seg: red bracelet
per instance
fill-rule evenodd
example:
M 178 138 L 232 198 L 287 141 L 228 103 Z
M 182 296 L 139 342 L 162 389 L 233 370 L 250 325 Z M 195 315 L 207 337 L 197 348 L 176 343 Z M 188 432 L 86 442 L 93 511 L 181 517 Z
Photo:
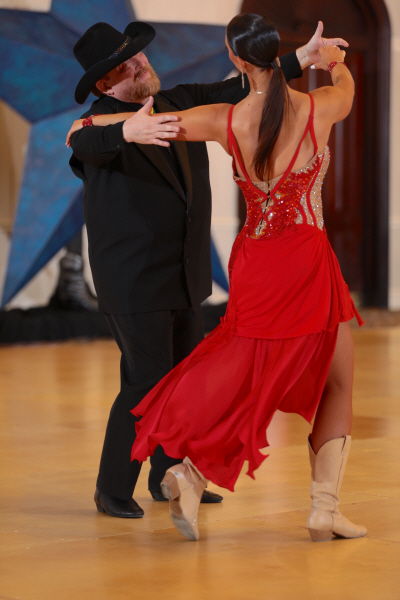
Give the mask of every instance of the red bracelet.
M 92 118 L 96 116 L 100 116 L 100 114 L 94 114 L 85 118 L 82 122 L 82 127 L 93 126 L 93 123 Z
M 332 73 L 333 68 L 338 64 L 344 64 L 344 62 L 342 61 L 333 61 L 328 65 L 328 69 L 329 73 Z

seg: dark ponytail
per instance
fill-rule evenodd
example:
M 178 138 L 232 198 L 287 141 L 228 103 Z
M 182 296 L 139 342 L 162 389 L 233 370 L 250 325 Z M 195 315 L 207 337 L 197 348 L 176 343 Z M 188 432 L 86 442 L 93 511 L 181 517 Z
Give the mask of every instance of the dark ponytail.
M 253 14 L 241 14 L 233 18 L 227 26 L 227 40 L 234 54 L 247 62 L 263 70 L 273 69 L 273 72 L 264 104 L 259 130 L 258 146 L 253 161 L 253 166 L 257 177 L 262 180 L 270 176 L 270 161 L 273 150 L 281 129 L 286 108 L 289 98 L 285 79 L 277 60 L 280 44 L 279 35 L 274 26 L 267 18 Z

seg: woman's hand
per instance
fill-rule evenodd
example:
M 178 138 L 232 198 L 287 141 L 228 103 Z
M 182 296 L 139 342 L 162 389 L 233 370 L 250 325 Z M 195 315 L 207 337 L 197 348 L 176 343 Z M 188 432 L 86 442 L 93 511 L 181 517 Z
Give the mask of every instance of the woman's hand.
M 341 50 L 336 46 L 324 45 L 320 50 L 320 58 L 319 62 L 315 63 L 314 68 L 318 69 L 322 69 L 328 71 L 328 67 L 330 63 L 335 62 L 344 62 L 346 52 Z
M 66 145 L 67 147 L 71 147 L 70 141 L 72 134 L 82 128 L 83 119 L 79 119 L 74 121 L 72 126 L 69 131 L 67 135 L 66 141 Z

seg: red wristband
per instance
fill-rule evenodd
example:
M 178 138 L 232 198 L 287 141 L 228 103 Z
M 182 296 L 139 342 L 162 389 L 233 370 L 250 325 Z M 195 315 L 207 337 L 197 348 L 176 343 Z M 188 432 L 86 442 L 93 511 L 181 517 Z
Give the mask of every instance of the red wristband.
M 93 126 L 93 123 L 92 118 L 96 116 L 98 116 L 101 114 L 94 114 L 85 118 L 82 122 L 82 127 Z
M 342 61 L 333 61 L 328 65 L 328 69 L 329 73 L 332 73 L 333 68 L 338 64 L 344 64 L 344 62 Z

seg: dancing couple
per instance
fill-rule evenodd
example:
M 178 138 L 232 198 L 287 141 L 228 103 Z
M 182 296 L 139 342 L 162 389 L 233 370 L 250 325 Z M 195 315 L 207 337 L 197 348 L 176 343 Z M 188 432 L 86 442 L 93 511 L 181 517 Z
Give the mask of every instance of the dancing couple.
M 332 126 L 350 114 L 355 84 L 344 62 L 345 52 L 332 45 L 323 46 L 316 67 L 330 72 L 333 84 L 305 94 L 289 89 L 279 63 L 279 34 L 269 20 L 262 16 L 245 14 L 234 17 L 226 29 L 226 45 L 232 63 L 249 83 L 248 94 L 236 105 L 229 103 L 210 104 L 152 118 L 165 118 L 170 128 L 156 136 L 159 144 L 168 145 L 165 139 L 188 142 L 218 141 L 232 158 L 233 178 L 244 194 L 247 207 L 246 223 L 234 242 L 229 264 L 230 292 L 226 313 L 219 326 L 169 373 L 165 375 L 132 411 L 138 420 L 131 458 L 142 463 L 160 448 L 177 463 L 168 469 L 161 483 L 162 494 L 169 499 L 171 519 L 182 534 L 193 541 L 199 539 L 197 513 L 208 480 L 231 491 L 246 460 L 250 477 L 266 457 L 259 450 L 268 446 L 267 429 L 276 410 L 298 413 L 314 426 L 308 441 L 312 480 L 311 487 L 312 506 L 306 522 L 312 541 L 325 541 L 335 536 L 354 538 L 366 535 L 366 529 L 347 520 L 339 510 L 339 494 L 351 442 L 353 361 L 353 343 L 348 321 L 354 317 L 362 324 L 325 232 L 320 191 L 330 160 L 328 141 Z M 136 133 L 135 115 L 121 113 L 92 116 L 89 124 L 103 128 L 123 122 L 124 141 L 134 141 Z M 81 120 L 75 122 L 67 138 L 83 126 Z M 141 111 L 149 113 L 154 99 L 150 98 Z

